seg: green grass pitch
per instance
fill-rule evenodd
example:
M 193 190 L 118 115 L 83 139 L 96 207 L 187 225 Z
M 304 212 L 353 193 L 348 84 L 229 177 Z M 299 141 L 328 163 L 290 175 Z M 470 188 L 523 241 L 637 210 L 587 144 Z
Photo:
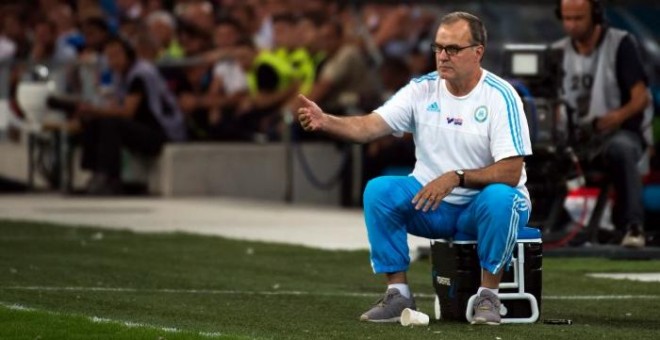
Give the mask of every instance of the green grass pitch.
M 372 324 L 358 322 L 358 316 L 384 292 L 383 277 L 372 275 L 366 251 L 326 251 L 297 246 L 230 240 L 222 238 L 177 233 L 154 234 L 113 231 L 83 227 L 0 220 L 0 339 L 323 339 L 657 339 L 660 329 L 657 307 L 660 303 L 660 284 L 590 278 L 584 274 L 594 272 L 660 272 L 660 261 L 615 261 L 599 259 L 544 259 L 543 301 L 541 318 L 573 319 L 574 325 L 547 325 L 540 323 L 527 325 L 473 326 L 463 323 L 433 320 L 428 327 L 405 328 L 397 324 Z M 412 264 L 409 279 L 420 309 L 428 314 L 433 314 L 433 306 L 430 262 L 419 261 Z

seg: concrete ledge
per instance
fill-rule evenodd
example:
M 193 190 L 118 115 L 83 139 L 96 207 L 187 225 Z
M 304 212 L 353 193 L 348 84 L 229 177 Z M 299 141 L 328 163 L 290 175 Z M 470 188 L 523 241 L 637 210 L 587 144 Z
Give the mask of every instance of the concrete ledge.
M 288 153 L 286 145 L 282 143 L 259 144 L 251 143 L 187 143 L 166 145 L 161 156 L 156 159 L 146 159 L 134 156 L 127 152 L 123 156 L 122 179 L 126 182 L 148 183 L 150 193 L 170 197 L 217 196 L 327 205 L 341 205 L 341 183 L 336 182 L 326 188 L 319 188 L 310 180 L 309 171 L 320 182 L 329 182 L 338 175 L 348 156 L 346 151 L 339 149 L 335 143 L 316 142 L 297 145 L 298 150 L 292 150 Z M 26 144 L 0 143 L 0 150 L 4 156 L 0 166 L 0 174 L 8 178 L 27 183 L 28 165 L 28 153 Z M 83 188 L 90 174 L 80 168 L 79 150 L 75 150 L 73 165 L 73 188 Z M 37 187 L 47 187 L 40 175 L 35 176 Z M 308 171 L 301 165 L 304 159 L 308 165 Z
M 292 152 L 291 161 L 287 161 L 287 150 L 285 144 L 222 143 L 191 143 L 187 144 L 170 144 L 166 146 L 160 159 L 148 165 L 150 191 L 168 197 L 191 196 L 223 196 L 267 200 L 284 201 L 288 195 L 293 202 L 339 205 L 340 201 L 340 184 L 335 185 L 327 190 L 317 188 L 308 179 L 300 163 L 301 159 L 298 153 Z M 337 174 L 345 156 L 333 143 L 310 143 L 301 145 L 301 151 L 315 176 L 324 181 Z

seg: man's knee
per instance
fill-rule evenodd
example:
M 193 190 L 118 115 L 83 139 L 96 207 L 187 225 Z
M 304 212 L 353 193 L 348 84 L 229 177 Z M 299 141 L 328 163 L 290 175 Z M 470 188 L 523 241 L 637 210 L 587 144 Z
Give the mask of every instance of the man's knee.
M 376 201 L 381 198 L 385 197 L 389 192 L 391 195 L 392 183 L 391 178 L 385 177 L 377 177 L 368 181 L 364 191 L 363 199 L 365 205 Z
M 363 203 L 365 207 L 377 205 L 385 205 L 394 208 L 401 207 L 403 204 L 410 203 L 405 188 L 406 184 L 400 176 L 382 176 L 369 180 L 366 186 L 363 197 Z
M 640 143 L 634 139 L 634 136 L 629 136 L 624 134 L 620 134 L 615 136 L 608 142 L 603 151 L 603 154 L 606 160 L 610 162 L 627 162 L 625 161 L 635 162 L 640 158 L 642 149 Z
M 365 188 L 365 196 L 370 195 L 377 194 L 385 190 L 389 183 L 384 177 L 376 177 L 369 180 Z
M 508 185 L 500 183 L 496 183 L 485 186 L 481 193 L 484 197 L 490 201 L 501 201 L 515 193 L 516 190 L 512 187 Z
M 523 202 L 522 196 L 516 189 L 506 184 L 497 183 L 486 186 L 481 193 L 482 196 L 480 201 L 483 202 L 482 207 L 491 214 L 498 215 L 506 211 L 510 211 L 515 205 L 516 209 L 522 208 L 517 206 Z

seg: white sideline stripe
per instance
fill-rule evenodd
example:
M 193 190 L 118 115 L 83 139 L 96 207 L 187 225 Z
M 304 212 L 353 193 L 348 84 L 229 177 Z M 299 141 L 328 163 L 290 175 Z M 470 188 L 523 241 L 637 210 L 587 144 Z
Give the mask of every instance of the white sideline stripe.
M 223 335 L 222 333 L 214 332 L 200 332 L 188 331 L 170 327 L 161 327 L 148 324 L 128 321 L 123 321 L 97 317 L 95 316 L 90 317 L 82 315 L 70 314 L 66 314 L 43 310 L 39 310 L 34 308 L 28 307 L 18 304 L 13 304 L 2 302 L 0 302 L 0 306 L 11 310 L 29 312 L 42 312 L 51 315 L 61 316 L 66 315 L 71 316 L 82 317 L 92 322 L 97 323 L 118 324 L 130 328 L 147 328 L 170 333 L 191 333 L 206 337 L 219 337 Z
M 655 300 L 660 299 L 660 295 L 588 295 L 582 296 L 578 295 L 570 296 L 544 296 L 541 298 L 548 300 L 625 300 L 642 299 L 646 299 Z
M 363 293 L 341 292 L 319 292 L 297 291 L 248 291 L 226 290 L 207 290 L 185 289 L 146 289 L 111 287 L 59 287 L 37 286 L 13 286 L 9 287 L 0 287 L 0 289 L 9 290 L 50 291 L 80 291 L 132 293 L 155 293 L 178 294 L 199 294 L 240 295 L 249 295 L 316 296 L 349 297 L 380 297 L 383 293 Z M 546 295 L 541 298 L 548 300 L 607 300 L 660 299 L 660 295 L 554 295 Z M 435 294 L 415 293 L 415 297 L 424 298 L 435 298 Z
M 9 290 L 51 291 L 83 291 L 106 292 L 150 293 L 185 294 L 204 294 L 235 295 L 297 295 L 304 296 L 308 295 L 325 296 L 352 297 L 374 297 L 381 296 L 383 293 L 362 293 L 340 292 L 326 292 L 286 291 L 240 291 L 234 290 L 178 289 L 142 289 L 132 288 L 110 287 L 59 287 L 37 286 L 12 286 L 10 287 L 0 287 L 0 289 Z M 427 294 L 415 294 L 417 296 L 428 297 L 432 297 L 435 295 Z
M 629 280 L 647 282 L 660 282 L 660 273 L 592 273 L 586 275 L 595 278 L 604 278 L 622 280 Z

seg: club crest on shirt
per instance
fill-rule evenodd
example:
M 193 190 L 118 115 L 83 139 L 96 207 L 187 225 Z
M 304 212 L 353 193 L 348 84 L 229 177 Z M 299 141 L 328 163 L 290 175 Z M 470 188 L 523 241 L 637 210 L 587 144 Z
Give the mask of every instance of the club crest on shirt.
M 482 123 L 486 121 L 488 117 L 488 110 L 486 106 L 480 106 L 475 110 L 474 115 L 474 117 L 477 122 Z

